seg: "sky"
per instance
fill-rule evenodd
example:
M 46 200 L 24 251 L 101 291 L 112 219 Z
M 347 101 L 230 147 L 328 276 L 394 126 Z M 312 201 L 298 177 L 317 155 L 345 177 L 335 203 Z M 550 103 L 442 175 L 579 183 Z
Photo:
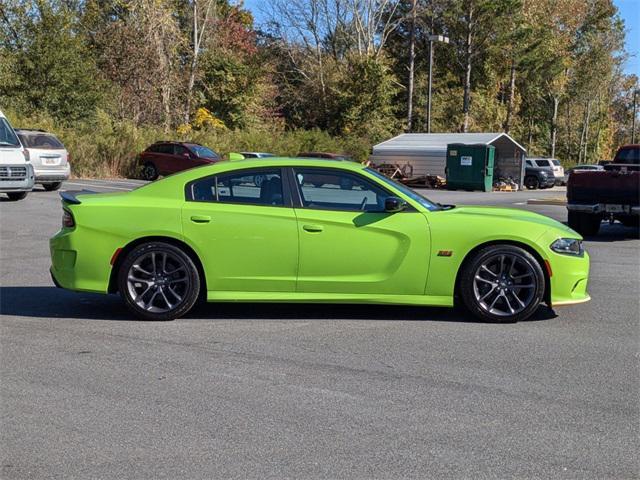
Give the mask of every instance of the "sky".
M 625 23 L 626 37 L 625 35 L 626 50 L 630 57 L 625 64 L 625 72 L 628 74 L 634 74 L 640 77 L 640 0 L 614 0 L 614 3 L 618 9 L 621 16 Z
M 618 8 L 620 15 L 625 22 L 626 38 L 626 50 L 629 57 L 625 64 L 625 72 L 628 74 L 634 74 L 640 77 L 640 0 L 614 0 L 614 4 Z M 264 18 L 264 4 L 270 0 L 244 0 L 245 7 L 251 10 L 258 25 Z

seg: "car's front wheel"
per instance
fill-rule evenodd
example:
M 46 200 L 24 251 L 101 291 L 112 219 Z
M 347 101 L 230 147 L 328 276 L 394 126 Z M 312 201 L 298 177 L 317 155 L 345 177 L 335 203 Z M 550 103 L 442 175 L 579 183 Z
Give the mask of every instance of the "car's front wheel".
M 526 178 L 525 176 L 524 184 L 527 189 L 535 189 L 539 188 L 539 183 L 538 179 L 534 176 L 527 176 Z
M 10 201 L 15 201 L 21 200 L 27 197 L 27 192 L 10 192 L 7 195 Z
M 464 266 L 460 278 L 459 293 L 465 307 L 475 316 L 485 321 L 505 323 L 528 319 L 536 311 L 543 298 L 545 290 L 545 276 L 539 263 L 531 253 L 519 247 L 511 245 L 492 245 L 479 250 Z
M 164 242 L 151 242 L 138 246 L 129 252 L 120 267 L 118 279 L 118 288 L 128 308 L 137 316 L 142 319 L 163 321 L 176 319 L 186 314 L 197 301 L 200 290 L 200 279 L 198 271 L 191 257 L 178 247 Z

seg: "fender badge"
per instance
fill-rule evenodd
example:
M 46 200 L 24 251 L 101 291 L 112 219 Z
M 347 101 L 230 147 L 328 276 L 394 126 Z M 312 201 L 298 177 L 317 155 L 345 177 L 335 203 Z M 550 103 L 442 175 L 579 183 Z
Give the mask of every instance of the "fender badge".
M 437 256 L 444 257 L 451 257 L 453 253 L 452 251 L 448 250 L 439 250 Z

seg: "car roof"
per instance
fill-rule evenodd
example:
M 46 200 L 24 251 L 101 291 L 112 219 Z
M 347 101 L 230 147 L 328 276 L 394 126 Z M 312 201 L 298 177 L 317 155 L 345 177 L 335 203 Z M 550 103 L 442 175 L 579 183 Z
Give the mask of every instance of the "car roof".
M 269 157 L 265 158 L 249 158 L 232 161 L 221 161 L 214 164 L 195 168 L 184 172 L 194 172 L 199 171 L 200 174 L 208 175 L 231 171 L 254 168 L 263 168 L 274 167 L 278 168 L 285 167 L 306 167 L 335 168 L 353 171 L 360 171 L 366 167 L 362 164 L 357 162 L 340 160 L 326 159 L 310 159 L 291 157 Z
M 151 145 L 162 144 L 168 144 L 185 145 L 189 145 L 202 146 L 202 145 L 196 142 L 186 142 L 170 140 L 160 140 L 155 142 Z
M 45 134 L 55 136 L 54 134 L 41 129 L 33 129 L 21 128 L 18 128 L 14 129 L 16 133 L 22 133 L 20 134 L 30 135 L 30 134 L 34 135 L 41 134 Z

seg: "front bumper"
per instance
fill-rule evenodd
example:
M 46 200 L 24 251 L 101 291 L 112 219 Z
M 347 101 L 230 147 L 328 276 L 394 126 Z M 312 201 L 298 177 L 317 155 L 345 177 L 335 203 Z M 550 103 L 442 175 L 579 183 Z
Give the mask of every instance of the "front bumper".
M 542 188 L 550 188 L 556 185 L 556 179 L 553 177 L 548 177 L 545 179 L 540 179 L 539 181 L 541 189 Z
M 70 168 L 69 164 L 55 168 L 48 167 L 50 168 L 35 167 L 35 183 L 59 182 L 64 181 L 68 179 L 70 175 Z
M 582 257 L 577 257 L 551 252 L 549 255 L 549 263 L 551 270 L 550 285 L 551 283 L 550 298 L 550 307 L 581 303 L 589 301 L 590 297 L 587 291 L 590 262 L 589 256 L 585 251 Z
M 0 165 L 0 192 L 4 193 L 11 192 L 17 192 L 32 191 L 34 184 L 34 173 L 32 165 L 27 163 L 23 165 Z

